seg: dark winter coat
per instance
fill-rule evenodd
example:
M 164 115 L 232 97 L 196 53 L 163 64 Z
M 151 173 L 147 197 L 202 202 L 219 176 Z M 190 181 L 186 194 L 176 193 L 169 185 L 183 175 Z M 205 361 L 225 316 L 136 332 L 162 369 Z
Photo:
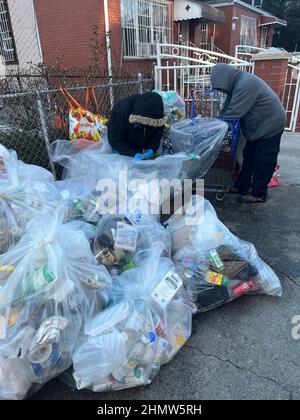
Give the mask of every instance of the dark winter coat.
M 247 140 L 252 141 L 273 137 L 283 131 L 286 123 L 286 112 L 277 95 L 266 82 L 254 75 L 246 72 L 241 71 L 230 65 L 224 64 L 217 64 L 212 71 L 211 78 L 212 88 L 222 90 L 228 93 L 228 97 L 227 106 L 224 110 L 223 116 L 227 118 L 240 119 L 243 133 Z
M 138 153 L 142 153 L 148 149 L 152 149 L 155 153 L 159 146 L 162 136 L 163 126 L 165 122 L 164 118 L 164 110 L 162 98 L 158 93 L 147 93 L 142 95 L 135 95 L 124 99 L 114 106 L 108 128 L 108 139 L 112 149 L 118 152 L 122 155 L 133 157 Z

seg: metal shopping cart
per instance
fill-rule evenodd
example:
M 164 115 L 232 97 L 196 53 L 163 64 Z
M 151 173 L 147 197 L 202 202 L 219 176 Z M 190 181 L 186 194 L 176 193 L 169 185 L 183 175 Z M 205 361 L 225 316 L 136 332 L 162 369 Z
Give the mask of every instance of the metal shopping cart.
M 222 118 L 221 113 L 226 101 L 226 94 L 210 89 L 204 89 L 191 92 L 192 100 L 192 114 L 197 113 L 205 117 L 220 118 L 228 123 L 228 131 L 224 139 L 222 149 L 218 157 L 204 178 L 204 192 L 215 192 L 215 197 L 217 201 L 223 201 L 226 193 L 229 191 L 232 186 L 236 167 L 236 158 L 240 135 L 241 132 L 239 120 Z
M 215 192 L 215 197 L 217 201 L 223 201 L 226 193 L 229 191 L 232 186 L 236 167 L 236 158 L 240 134 L 240 120 L 232 120 L 224 119 L 228 124 L 228 131 L 224 139 L 222 150 L 219 155 L 219 156 L 210 169 L 204 178 L 205 191 L 210 192 Z

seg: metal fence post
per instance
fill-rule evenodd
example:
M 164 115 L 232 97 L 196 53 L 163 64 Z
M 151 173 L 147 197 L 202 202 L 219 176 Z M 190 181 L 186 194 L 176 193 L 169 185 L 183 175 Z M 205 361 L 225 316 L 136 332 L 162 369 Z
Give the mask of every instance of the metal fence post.
M 37 104 L 41 127 L 43 139 L 44 140 L 48 156 L 50 169 L 56 179 L 56 173 L 54 163 L 52 162 L 51 155 L 50 142 L 48 134 L 46 121 L 42 105 L 42 103 L 39 92 L 37 91 L 36 90 L 37 100 Z
M 143 83 L 142 74 L 140 73 L 138 73 L 138 77 L 139 89 L 139 93 L 142 94 L 143 94 Z

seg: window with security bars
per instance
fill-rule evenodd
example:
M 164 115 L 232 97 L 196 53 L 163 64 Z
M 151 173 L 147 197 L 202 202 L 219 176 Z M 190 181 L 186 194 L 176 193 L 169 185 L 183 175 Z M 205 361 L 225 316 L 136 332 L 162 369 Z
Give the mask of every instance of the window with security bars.
M 173 2 L 162 0 L 121 0 L 122 35 L 123 37 L 123 53 L 124 57 L 133 58 L 143 58 L 150 57 L 155 55 L 155 45 L 157 42 L 162 43 L 172 43 L 173 27 Z
M 15 45 L 13 35 L 7 0 L 0 0 L 0 44 L 1 50 L 0 52 L 4 58 L 5 64 L 13 64 L 17 62 L 17 57 Z

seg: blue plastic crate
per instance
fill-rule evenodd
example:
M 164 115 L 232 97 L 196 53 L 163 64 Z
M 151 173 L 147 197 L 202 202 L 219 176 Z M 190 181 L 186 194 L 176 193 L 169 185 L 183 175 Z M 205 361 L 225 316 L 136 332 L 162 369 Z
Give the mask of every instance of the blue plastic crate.
M 231 119 L 219 117 L 219 119 L 220 119 L 228 123 L 229 128 L 227 133 L 224 139 L 224 143 L 223 148 L 221 154 L 226 155 L 230 155 L 235 157 L 237 153 L 241 131 L 241 127 L 240 120 L 235 119 Z

